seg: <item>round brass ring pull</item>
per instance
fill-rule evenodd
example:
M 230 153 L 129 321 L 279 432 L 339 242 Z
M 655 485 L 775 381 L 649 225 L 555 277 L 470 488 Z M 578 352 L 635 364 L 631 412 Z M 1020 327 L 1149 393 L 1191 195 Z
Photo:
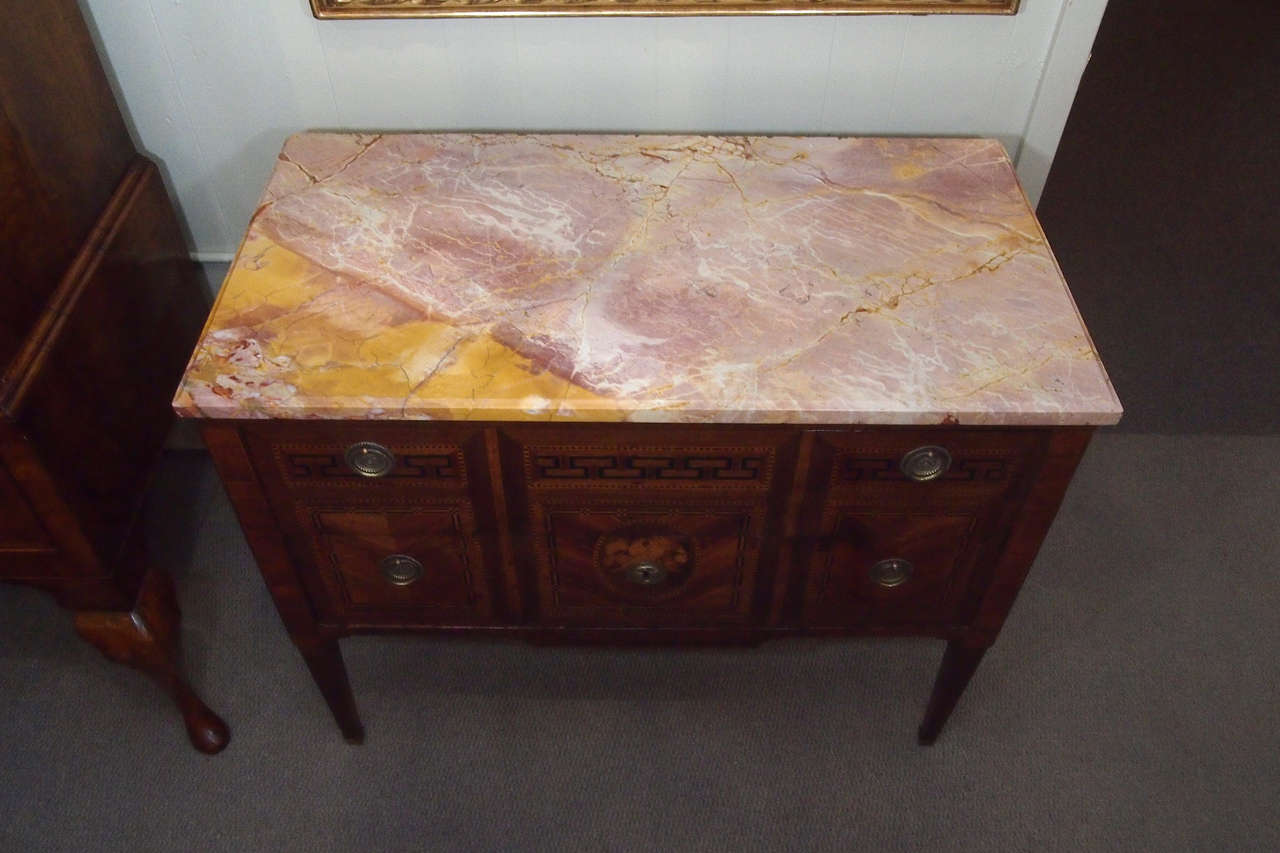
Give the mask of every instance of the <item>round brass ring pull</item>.
M 911 576 L 914 570 L 914 566 L 910 561 L 900 558 L 888 558 L 877 562 L 871 567 L 870 574 L 871 580 L 882 588 L 895 588 L 905 583 Z
M 421 578 L 424 572 L 424 566 L 416 559 L 406 554 L 393 554 L 383 558 L 379 563 L 379 568 L 388 582 L 397 586 L 408 586 Z
M 626 569 L 626 578 L 633 583 L 642 586 L 654 586 L 663 582 L 667 576 L 667 570 L 659 564 L 646 561 L 634 564 Z
M 940 446 L 930 445 L 916 448 L 908 452 L 902 457 L 899 467 L 904 476 L 917 482 L 927 482 L 941 478 L 951 467 L 952 459 L 948 451 Z
M 350 446 L 345 452 L 345 460 L 349 468 L 354 472 L 362 476 L 373 478 L 385 476 L 394 468 L 395 460 L 390 450 L 379 444 L 372 442 L 359 442 Z

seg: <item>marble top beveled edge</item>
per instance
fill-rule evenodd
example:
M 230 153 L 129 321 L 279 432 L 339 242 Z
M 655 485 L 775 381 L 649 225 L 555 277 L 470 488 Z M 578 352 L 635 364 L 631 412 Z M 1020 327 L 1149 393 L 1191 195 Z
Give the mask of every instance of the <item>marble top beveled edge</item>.
M 1119 423 L 1121 412 L 1110 410 L 1063 412 L 998 413 L 974 411 L 913 412 L 788 410 L 708 411 L 681 410 L 677 419 L 664 410 L 649 411 L 639 410 L 620 420 L 635 423 L 802 425 L 807 426 L 949 426 L 962 427 L 995 426 L 1107 426 Z M 182 418 L 217 420 L 381 420 L 407 422 L 453 421 L 484 422 L 549 422 L 608 423 L 620 421 L 617 417 L 593 417 L 591 411 L 580 411 L 570 418 L 554 412 L 496 408 L 470 411 L 466 418 L 441 418 L 419 411 L 399 411 L 388 401 L 385 407 L 372 400 L 362 403 L 358 417 L 350 406 L 250 409 L 232 405 L 195 407 L 175 399 L 174 410 Z M 460 406 L 464 401 L 440 400 L 441 406 Z
M 293 169 L 289 146 L 343 144 L 349 140 L 374 140 L 360 153 L 365 154 L 381 137 L 346 134 L 300 134 L 289 138 L 258 211 L 246 234 L 173 404 L 181 416 L 226 419 L 254 418 L 347 419 L 380 418 L 398 420 L 460 419 L 505 421 L 544 420 L 740 423 L 864 424 L 1055 425 L 1106 425 L 1118 422 L 1122 410 L 1050 250 L 1000 144 L 994 140 L 964 139 L 861 139 L 854 137 L 714 137 L 556 134 L 552 135 L 497 134 L 476 136 L 464 134 L 403 134 L 399 142 L 437 144 L 442 148 L 476 138 L 496 147 L 526 142 L 535 146 L 541 142 L 565 146 L 568 151 L 595 143 L 624 145 L 628 139 L 638 143 L 708 145 L 728 144 L 761 145 L 771 143 L 818 147 L 839 142 L 893 146 L 937 144 L 947 147 L 969 145 L 988 148 L 987 154 L 997 152 L 1008 184 L 1000 188 L 1005 194 L 1016 192 L 1025 219 L 1024 230 L 1034 230 L 1030 254 L 1052 267 L 1052 275 L 1041 274 L 1041 285 L 1051 284 L 1046 293 L 1056 288 L 1062 304 L 1057 310 L 1059 322 L 1068 312 L 1082 350 L 1087 353 L 1085 369 L 1094 371 L 1091 399 L 1047 400 L 1033 407 L 995 403 L 971 408 L 894 403 L 872 406 L 856 399 L 813 399 L 809 405 L 781 404 L 777 400 L 733 401 L 735 405 L 699 405 L 697 398 L 669 400 L 656 397 L 640 401 L 608 396 L 573 400 L 569 406 L 558 406 L 546 396 L 533 406 L 525 405 L 528 395 L 496 394 L 481 400 L 440 396 L 406 405 L 404 400 L 379 394 L 297 395 L 289 399 L 270 399 L 251 389 L 238 396 L 236 388 L 220 399 L 195 399 L 200 383 L 193 380 L 193 372 L 201 363 L 210 336 L 234 331 L 220 322 L 225 299 L 244 295 L 242 268 L 250 245 L 270 232 L 270 223 L 264 224 L 262 213 L 276 201 L 289 198 L 281 178 Z M 336 282 L 353 277 L 350 270 L 334 270 L 332 264 L 316 263 L 317 268 Z M 297 168 L 314 181 L 312 188 L 334 176 L 315 178 L 325 170 L 321 169 L 311 176 L 308 168 L 323 160 L 323 156 Z M 277 389 L 287 386 L 276 377 L 266 377 L 262 387 Z M 292 253 L 311 263 L 318 259 L 305 250 L 306 240 L 301 240 L 302 251 Z M 283 290 L 297 284 L 284 275 L 276 282 Z M 546 365 L 532 364 L 531 376 L 546 373 Z M 333 172 L 339 174 L 360 159 L 359 155 Z M 728 161 L 729 170 L 745 167 L 743 162 Z M 366 187 L 357 180 L 349 182 L 345 189 Z M 943 209 L 949 198 L 930 199 Z M 426 204 L 440 206 L 439 198 L 426 197 Z M 577 368 L 563 370 L 570 380 L 576 375 Z M 545 354 L 532 347 L 533 360 Z M 530 349 L 518 350 L 521 357 L 530 357 Z M 742 187 L 737 187 L 745 204 L 748 200 Z M 282 217 L 284 231 L 293 221 Z M 321 255 L 326 249 L 322 241 L 316 244 Z M 771 166 L 763 170 L 767 184 Z M 247 341 L 256 331 L 246 329 Z M 841 210 L 828 204 L 826 212 Z M 321 217 L 312 223 L 332 221 Z M 525 344 L 516 333 L 517 344 Z M 362 300 L 369 294 L 356 294 Z M 267 361 L 273 356 L 262 353 Z M 305 195 L 307 187 L 296 195 Z

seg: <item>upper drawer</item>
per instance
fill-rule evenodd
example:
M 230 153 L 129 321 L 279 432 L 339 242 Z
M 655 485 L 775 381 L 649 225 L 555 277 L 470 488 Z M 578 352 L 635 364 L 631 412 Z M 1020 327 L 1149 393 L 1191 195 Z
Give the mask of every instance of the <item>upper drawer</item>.
M 732 427 L 700 428 L 678 425 L 612 425 L 583 428 L 579 425 L 534 426 L 504 425 L 501 429 L 504 445 L 504 467 L 520 472 L 522 482 L 533 492 L 583 489 L 702 495 L 725 490 L 735 494 L 768 492 L 778 476 L 789 475 L 790 451 L 796 432 L 781 429 Z
M 247 426 L 243 431 L 261 474 L 292 491 L 334 488 L 372 490 L 384 487 L 457 491 L 466 490 L 476 468 L 479 430 L 451 424 L 410 425 L 289 423 Z
M 1032 469 L 1043 450 L 1047 430 L 961 429 L 941 427 L 922 429 L 878 428 L 855 428 L 817 431 L 815 454 L 819 463 L 810 482 L 812 490 L 827 491 L 848 501 L 864 497 L 915 505 L 966 497 L 981 499 L 1002 494 Z

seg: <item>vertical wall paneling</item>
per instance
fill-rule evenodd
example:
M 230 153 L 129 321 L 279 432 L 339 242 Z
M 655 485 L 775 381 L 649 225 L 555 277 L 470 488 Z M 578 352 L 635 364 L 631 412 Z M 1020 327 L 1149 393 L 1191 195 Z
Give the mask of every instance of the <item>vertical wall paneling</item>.
M 904 16 L 878 16 L 860 20 L 850 17 L 839 17 L 835 21 L 821 131 L 825 133 L 838 133 L 852 127 L 866 128 L 866 133 L 880 133 L 890 126 L 897 83 L 902 72 L 908 33 L 912 18 Z
M 753 16 L 727 19 L 726 28 L 729 38 L 724 131 L 792 133 L 800 129 L 818 131 L 821 125 L 836 18 L 832 16 L 811 16 L 784 18 Z
M 720 19 L 704 17 L 683 19 L 654 18 L 653 63 L 654 129 L 671 130 L 696 127 L 700 123 L 709 127 L 724 128 L 727 89 L 731 78 L 730 51 L 731 31 Z
M 111 3 L 110 14 L 94 15 L 83 7 L 87 23 L 104 58 L 105 69 L 139 148 L 157 162 L 179 207 L 179 213 L 195 246 L 211 251 L 225 251 L 226 235 L 231 231 L 217 197 L 217 184 L 210 161 L 203 151 L 202 140 L 193 136 L 192 105 L 184 102 L 182 88 L 174 84 L 175 66 L 148 2 Z
M 329 72 L 340 127 L 393 129 L 412 128 L 433 129 L 455 126 L 460 118 L 461 87 L 457 69 L 469 63 L 450 47 L 459 42 L 454 21 L 440 21 L 444 26 L 420 27 L 420 21 L 374 21 L 345 21 L 337 31 L 327 22 L 318 22 L 318 31 Z
M 1033 105 L 1029 112 L 1019 152 L 1019 174 L 1033 205 L 1038 203 L 1091 50 L 1097 31 L 1106 8 L 1107 0 L 1065 0 L 1060 19 L 1050 46 Z
M 644 127 L 653 120 L 655 109 L 654 22 L 650 19 L 630 19 L 632 27 L 626 28 L 627 20 L 599 18 L 540 18 L 519 22 L 517 33 L 523 127 L 544 130 L 630 130 Z
M 283 137 L 303 127 L 335 125 L 341 120 L 334 109 L 330 83 L 317 33 L 317 23 L 305 11 L 306 3 L 252 0 L 149 0 L 161 37 L 174 62 L 173 80 L 151 80 L 151 85 L 176 85 L 190 108 L 192 123 L 184 138 L 152 142 L 142 127 L 143 143 L 164 159 L 168 148 L 197 143 L 206 159 L 211 191 L 225 213 L 228 228 L 212 243 L 197 235 L 196 250 L 203 252 L 232 252 L 273 163 Z M 112 2 L 98 17 L 110 17 L 119 4 Z M 295 7 L 287 15 L 281 6 Z M 189 205 L 180 198 L 184 212 Z
M 1019 169 L 1033 198 L 1038 195 L 1105 0 L 1025 0 L 1017 16 L 787 16 L 656 18 L 560 18 L 317 22 L 303 0 L 80 0 L 98 35 L 141 146 L 164 164 L 200 257 L 221 258 L 233 251 L 284 136 L 304 128 L 336 128 L 992 135 L 1028 159 Z

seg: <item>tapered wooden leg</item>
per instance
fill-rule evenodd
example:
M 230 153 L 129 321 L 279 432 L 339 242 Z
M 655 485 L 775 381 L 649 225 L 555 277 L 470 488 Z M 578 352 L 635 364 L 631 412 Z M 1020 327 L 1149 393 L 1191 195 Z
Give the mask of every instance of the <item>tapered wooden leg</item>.
M 364 729 L 359 716 L 338 642 L 332 638 L 299 647 L 316 683 L 329 706 L 347 742 L 354 744 L 364 743 Z
M 918 732 L 919 744 L 930 745 L 934 743 L 965 689 L 986 651 L 986 646 L 968 646 L 958 641 L 950 641 L 947 646 L 923 720 Z
M 220 752 L 229 742 L 229 730 L 225 723 L 201 701 L 181 675 L 178 665 L 180 616 L 172 580 L 168 573 L 157 569 L 150 569 L 144 578 L 132 612 L 106 611 L 80 611 L 75 614 L 75 626 L 78 633 L 111 660 L 137 669 L 149 675 L 170 693 L 182 714 L 191 742 L 198 750 L 210 754 Z

